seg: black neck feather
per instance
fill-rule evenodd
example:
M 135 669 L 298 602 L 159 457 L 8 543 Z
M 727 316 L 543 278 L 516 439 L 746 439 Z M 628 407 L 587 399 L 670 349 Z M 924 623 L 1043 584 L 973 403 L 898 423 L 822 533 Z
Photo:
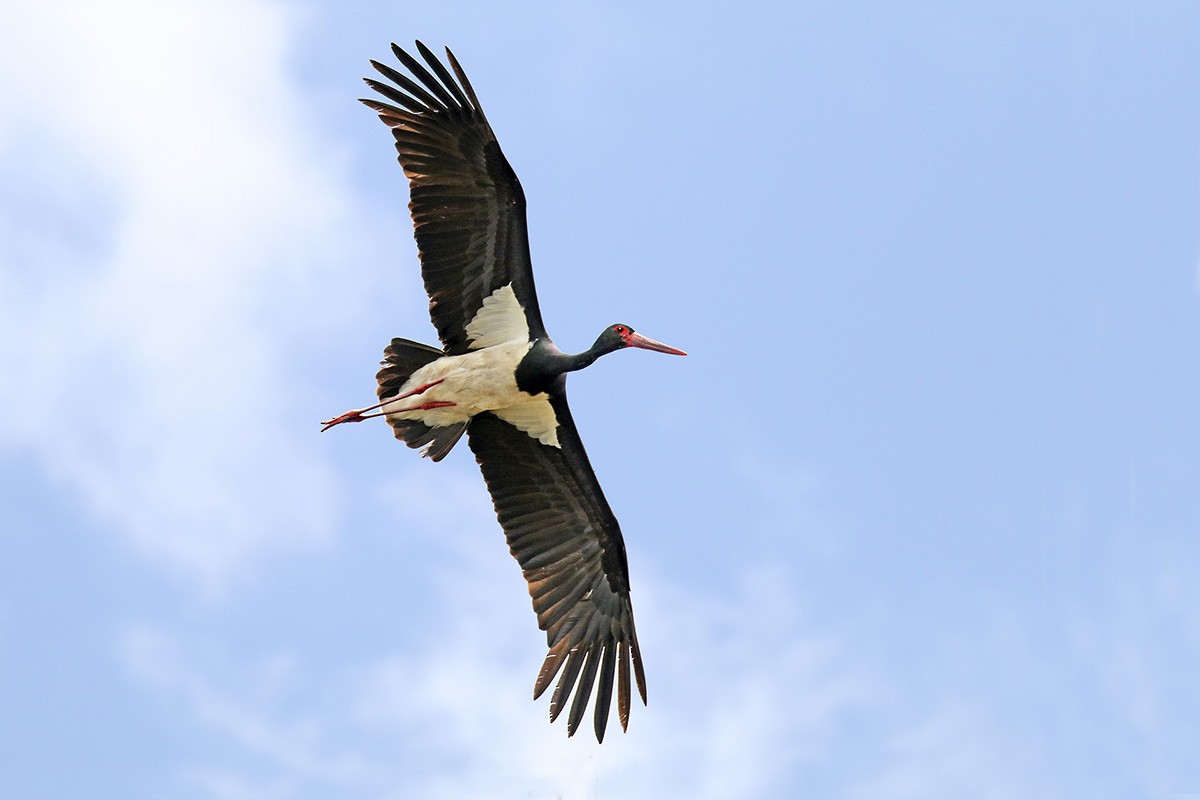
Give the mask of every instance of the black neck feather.
M 606 342 L 599 340 L 589 349 L 577 354 L 565 354 L 544 340 L 538 340 L 518 365 L 515 376 L 518 388 L 528 393 L 533 394 L 548 391 L 569 372 L 581 370 L 591 365 L 601 356 L 619 349 Z

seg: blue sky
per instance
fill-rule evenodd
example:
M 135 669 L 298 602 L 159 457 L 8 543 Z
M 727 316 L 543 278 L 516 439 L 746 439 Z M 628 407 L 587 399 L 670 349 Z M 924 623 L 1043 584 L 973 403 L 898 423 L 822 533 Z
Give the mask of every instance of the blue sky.
M 1186 797 L 1200 795 L 1200 416 L 1200 68 L 1200 9 L 1190 4 L 788 4 L 171 2 L 145 4 L 25 3 L 5 8 L 0 44 L 0 783 L 3 797 L 241 798 L 682 797 L 989 798 Z M 545 644 L 468 450 L 433 465 L 395 442 L 382 424 L 318 434 L 318 421 L 372 397 L 376 360 L 392 335 L 432 341 L 406 210 L 407 192 L 386 131 L 358 104 L 368 60 L 416 37 L 460 57 L 527 192 L 542 315 L 560 347 L 577 352 L 617 320 L 692 353 L 687 360 L 621 353 L 570 380 L 573 413 L 626 537 L 651 701 L 603 745 L 546 723 L 547 703 L 528 699 Z

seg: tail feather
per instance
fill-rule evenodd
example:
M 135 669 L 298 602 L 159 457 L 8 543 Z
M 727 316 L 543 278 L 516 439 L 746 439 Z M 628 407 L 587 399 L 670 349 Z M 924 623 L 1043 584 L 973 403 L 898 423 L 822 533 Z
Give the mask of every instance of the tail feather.
M 384 360 L 380 362 L 381 368 L 376 377 L 379 384 L 377 394 L 380 400 L 397 393 L 412 374 L 422 367 L 445 355 L 442 351 L 431 346 L 401 338 L 394 338 L 384 351 Z
M 394 338 L 385 349 L 381 368 L 377 375 L 378 386 L 377 395 L 381 401 L 398 393 L 403 385 L 415 371 L 443 356 L 443 351 L 433 347 L 401 338 Z M 456 425 L 431 427 L 417 420 L 407 420 L 388 417 L 397 438 L 413 448 L 423 448 L 422 455 L 438 462 L 446 456 L 461 437 L 467 426 L 465 421 Z

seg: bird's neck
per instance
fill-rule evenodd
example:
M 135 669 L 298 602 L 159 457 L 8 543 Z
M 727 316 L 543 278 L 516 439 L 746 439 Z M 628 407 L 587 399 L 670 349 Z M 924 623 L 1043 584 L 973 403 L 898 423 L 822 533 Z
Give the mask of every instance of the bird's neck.
M 557 360 L 560 371 L 564 373 L 575 371 L 588 367 L 607 351 L 594 347 L 577 354 L 563 354 Z
M 568 373 L 582 369 L 592 364 L 601 355 L 608 351 L 595 345 L 587 350 L 577 354 L 564 353 L 548 340 L 542 340 L 535 343 L 526 358 L 521 361 L 516 370 L 516 380 L 519 388 L 532 394 L 548 391 Z
M 559 375 L 583 369 L 589 366 L 602 356 L 613 351 L 613 347 L 607 345 L 601 340 L 597 340 L 589 349 L 576 354 L 563 353 L 551 342 L 545 341 L 542 352 L 545 365 L 549 371 Z

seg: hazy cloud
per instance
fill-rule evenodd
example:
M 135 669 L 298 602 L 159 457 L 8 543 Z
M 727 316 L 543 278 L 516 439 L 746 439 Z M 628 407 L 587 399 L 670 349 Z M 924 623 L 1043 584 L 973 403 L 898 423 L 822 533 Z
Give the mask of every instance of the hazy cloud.
M 315 139 L 304 122 L 305 102 L 287 71 L 290 12 L 275 3 L 25 4 L 8 10 L 0 51 L 3 168 L 17 190 L 1 201 L 10 224 L 0 245 L 0 371 L 4 406 L 0 440 L 34 452 L 46 471 L 142 552 L 213 584 L 262 548 L 306 546 L 329 537 L 333 514 L 330 471 L 315 450 L 312 421 L 301 414 L 308 388 L 295 372 L 292 333 L 321 326 L 317 304 L 354 306 L 341 282 L 329 280 L 342 259 L 354 257 L 354 232 L 348 190 L 326 143 Z M 25 211 L 40 204 L 57 210 L 22 228 Z M 31 91 L 30 72 L 41 77 Z
M 758 656 L 765 629 L 787 627 L 776 609 L 781 589 L 747 590 L 729 599 L 701 598 L 682 590 L 641 592 L 639 611 L 652 623 L 651 706 L 634 708 L 628 734 L 613 725 L 603 746 L 596 745 L 587 728 L 568 740 L 563 722 L 547 724 L 545 697 L 535 706 L 529 696 L 540 653 L 512 643 L 527 644 L 534 621 L 527 607 L 514 615 L 511 580 L 495 586 L 486 573 L 468 565 L 459 573 L 460 583 L 505 600 L 480 605 L 471 591 L 462 596 L 448 588 L 432 599 L 426 612 L 457 620 L 428 647 L 406 648 L 380 658 L 345 661 L 331 679 L 308 676 L 284 655 L 239 665 L 160 630 L 139 628 L 127 632 L 120 647 L 129 673 L 172 705 L 182 704 L 196 723 L 223 736 L 233 750 L 258 756 L 258 772 L 237 772 L 237 757 L 187 767 L 192 775 L 204 775 L 219 798 L 262 784 L 284 797 L 315 797 L 318 785 L 336 793 L 416 794 L 433 799 L 468 796 L 657 797 L 676 792 L 702 798 L 760 795 L 778 785 L 791 768 L 823 758 L 846 714 L 865 705 L 873 693 L 862 673 L 830 638 L 793 635 L 767 659 Z M 679 608 L 695 612 L 689 624 L 663 629 L 664 617 L 677 618 Z M 743 633 L 730 635 L 729 621 L 741 621 Z

